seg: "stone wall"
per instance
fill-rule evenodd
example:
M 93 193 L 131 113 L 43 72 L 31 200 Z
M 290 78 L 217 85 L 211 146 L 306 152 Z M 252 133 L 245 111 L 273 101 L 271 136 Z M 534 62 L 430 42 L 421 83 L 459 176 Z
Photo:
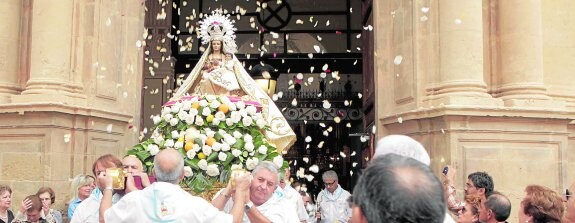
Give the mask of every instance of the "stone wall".
M 378 137 L 390 134 L 407 134 L 422 142 L 432 157 L 432 169 L 439 174 L 443 165 L 452 164 L 458 169 L 456 184 L 461 193 L 468 174 L 477 171 L 487 171 L 495 179 L 495 188 L 511 197 L 513 207 L 510 222 L 516 221 L 519 199 L 524 196 L 524 188 L 530 184 L 541 184 L 562 193 L 575 179 L 573 170 L 575 159 L 575 142 L 574 137 L 575 103 L 575 77 L 572 70 L 575 40 L 572 36 L 575 24 L 570 13 L 575 7 L 570 1 L 497 1 L 493 0 L 477 1 L 446 0 L 442 1 L 413 1 L 395 0 L 391 1 L 374 1 L 375 63 L 376 86 L 387 86 L 377 88 L 377 115 Z
M 55 208 L 63 210 L 68 199 L 70 180 L 79 173 L 91 173 L 92 162 L 99 156 L 107 153 L 122 156 L 127 149 L 138 141 L 141 106 L 143 51 L 136 43 L 142 37 L 144 18 L 144 1 L 86 0 L 33 1 L 29 0 L 6 0 L 0 2 L 1 28 L 6 31 L 0 34 L 0 47 L 7 49 L 0 52 L 0 182 L 13 188 L 13 207 L 15 211 L 24 196 L 35 193 L 40 186 L 51 186 L 56 192 Z

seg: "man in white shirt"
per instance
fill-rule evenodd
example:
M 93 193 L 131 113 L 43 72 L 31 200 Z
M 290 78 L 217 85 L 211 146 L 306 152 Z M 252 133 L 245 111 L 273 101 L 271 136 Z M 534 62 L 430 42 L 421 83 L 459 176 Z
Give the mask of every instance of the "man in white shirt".
M 99 223 L 99 209 L 102 196 L 101 192 L 106 186 L 101 184 L 96 180 L 97 187 L 90 195 L 90 196 L 80 203 L 76 209 L 70 223 Z M 105 155 L 101 156 L 94 162 L 92 169 L 94 176 L 99 176 L 100 174 L 104 174 L 107 168 L 122 168 L 122 163 L 119 159 L 114 156 L 110 154 Z M 120 194 L 114 193 L 112 200 L 113 204 L 122 198 Z
M 288 166 L 284 174 L 280 174 L 280 179 L 279 186 L 273 196 L 280 196 L 280 197 L 288 200 L 295 208 L 298 218 L 301 223 L 307 223 L 308 216 L 302 199 L 300 193 L 298 192 L 292 187 L 288 184 L 290 175 L 290 171 Z
M 243 218 L 244 223 L 254 222 L 255 223 L 263 222 L 286 223 L 299 223 L 295 209 L 287 200 L 272 195 L 279 184 L 279 176 L 277 168 L 272 162 L 266 161 L 262 161 L 256 166 L 252 172 L 253 178 L 249 190 L 249 200 L 245 205 L 245 214 Z M 237 201 L 234 195 L 234 200 L 229 199 L 231 195 L 237 193 L 237 185 L 235 191 L 229 185 L 215 196 L 212 202 L 218 209 L 229 212 L 231 208 Z
M 330 170 L 323 173 L 322 178 L 325 188 L 318 194 L 317 198 L 320 208 L 316 213 L 316 217 L 320 218 L 322 223 L 348 222 L 351 216 L 351 209 L 348 202 L 348 198 L 352 195 L 348 191 L 344 190 L 338 183 L 338 177 L 336 171 Z
M 232 215 L 222 212 L 203 199 L 198 197 L 193 196 L 179 187 L 179 182 L 184 178 L 184 161 L 182 156 L 179 151 L 172 149 L 164 149 L 154 157 L 154 171 L 157 182 L 144 189 L 131 192 L 125 195 L 119 202 L 112 206 L 111 200 L 112 196 L 111 185 L 112 187 L 112 178 L 109 176 L 100 176 L 98 180 L 103 183 L 106 187 L 100 207 L 100 216 L 104 216 L 101 222 L 182 222 L 241 222 L 245 200 L 250 182 L 250 176 L 247 175 L 236 178 L 236 190 L 234 198 L 238 203 L 231 208 Z

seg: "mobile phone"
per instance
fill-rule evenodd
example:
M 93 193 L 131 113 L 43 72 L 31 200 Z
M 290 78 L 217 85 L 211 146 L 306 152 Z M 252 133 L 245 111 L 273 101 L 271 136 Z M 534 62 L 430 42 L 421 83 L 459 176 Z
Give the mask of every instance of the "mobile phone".
M 144 185 L 143 187 L 141 176 L 135 175 L 133 176 L 134 180 L 135 187 L 139 189 L 140 190 L 144 189 Z M 151 176 L 148 176 L 148 177 L 150 184 L 154 182 L 155 182 L 155 177 Z
M 446 165 L 443 169 L 442 173 L 446 175 L 448 173 L 449 169 L 448 165 L 447 167 Z
M 568 188 L 567 190 L 566 188 L 566 199 L 569 200 L 569 198 L 570 198 L 572 194 L 571 193 Z

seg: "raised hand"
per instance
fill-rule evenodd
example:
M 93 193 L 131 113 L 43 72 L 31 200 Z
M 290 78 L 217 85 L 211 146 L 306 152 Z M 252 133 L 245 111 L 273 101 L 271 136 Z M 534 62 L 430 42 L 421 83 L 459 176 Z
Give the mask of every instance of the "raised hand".
M 30 209 L 32 206 L 32 202 L 31 200 L 26 198 L 27 199 L 25 199 L 21 202 L 20 211 L 22 213 L 26 213 L 26 210 Z

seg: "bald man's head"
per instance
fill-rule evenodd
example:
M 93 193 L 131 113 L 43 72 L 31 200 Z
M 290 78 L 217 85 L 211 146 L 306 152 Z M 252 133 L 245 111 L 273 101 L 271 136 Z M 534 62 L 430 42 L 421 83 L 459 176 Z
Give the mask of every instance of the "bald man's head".
M 172 149 L 164 149 L 157 154 L 154 159 L 154 169 L 156 180 L 160 182 L 167 182 L 177 184 L 183 178 L 184 174 L 184 161 L 182 156 L 178 150 Z
M 133 155 L 128 155 L 122 159 L 122 162 L 124 170 L 129 173 L 140 173 L 144 171 L 142 162 L 135 156 Z

